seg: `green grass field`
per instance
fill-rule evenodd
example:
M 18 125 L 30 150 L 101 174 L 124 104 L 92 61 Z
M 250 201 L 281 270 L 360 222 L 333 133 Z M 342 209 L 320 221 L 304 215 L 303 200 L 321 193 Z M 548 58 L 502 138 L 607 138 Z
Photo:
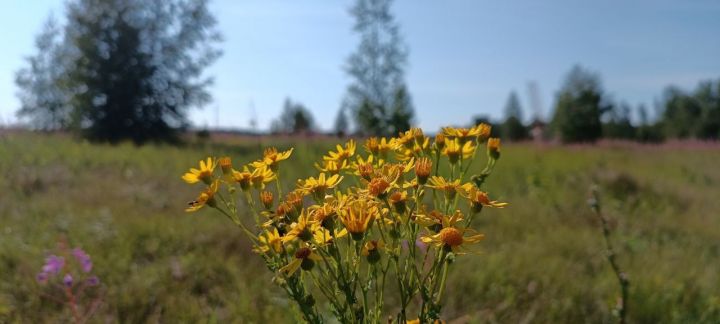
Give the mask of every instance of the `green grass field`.
M 629 307 L 629 321 L 640 323 L 720 323 L 720 147 L 678 147 L 617 145 L 560 147 L 536 147 L 530 144 L 504 145 L 502 158 L 487 185 L 493 197 L 512 204 L 504 210 L 484 210 L 476 228 L 487 235 L 479 256 L 460 257 L 449 278 L 444 318 L 460 323 L 608 323 L 616 321 L 612 313 L 619 291 L 615 277 L 606 261 L 600 226 L 586 202 L 591 184 L 599 183 L 606 215 L 613 220 L 613 237 L 622 267 L 629 273 L 631 284 Z M 260 258 L 253 254 L 240 231 L 221 215 L 208 209 L 190 215 L 183 211 L 187 201 L 195 197 L 197 189 L 184 184 L 179 176 L 204 156 L 229 154 L 238 163 L 251 161 L 261 154 L 262 142 L 247 140 L 181 147 L 120 145 L 110 146 L 81 143 L 62 136 L 15 134 L 0 138 L 0 322 L 16 323 L 69 322 L 69 313 L 54 302 L 38 296 L 43 289 L 35 280 L 46 256 L 63 236 L 74 246 L 81 246 L 91 255 L 102 284 L 103 303 L 91 322 L 274 322 L 281 323 L 296 321 L 283 292 L 270 282 L 271 276 Z M 319 143 L 276 143 L 281 147 L 296 146 L 291 162 L 284 165 L 284 180 L 316 174 L 313 164 L 333 142 L 318 139 Z

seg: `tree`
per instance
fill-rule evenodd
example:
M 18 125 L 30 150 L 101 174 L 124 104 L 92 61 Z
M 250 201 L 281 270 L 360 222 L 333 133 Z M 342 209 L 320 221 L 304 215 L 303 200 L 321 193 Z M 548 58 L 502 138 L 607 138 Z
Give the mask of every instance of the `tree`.
M 522 122 L 522 109 L 517 95 L 513 90 L 509 96 L 505 108 L 505 120 L 502 126 L 502 137 L 511 141 L 517 141 L 529 138 L 528 130 Z
M 640 120 L 640 124 L 637 130 L 637 140 L 643 142 L 661 142 L 663 139 L 663 135 L 660 123 L 650 124 L 647 109 L 645 105 L 641 104 L 638 108 L 638 112 Z
M 679 138 L 687 138 L 691 137 L 705 139 L 715 139 L 720 138 L 720 79 L 716 82 L 710 81 L 704 81 L 700 83 L 693 93 L 689 93 L 673 86 L 667 87 L 664 93 L 662 119 L 662 124 L 664 132 L 668 137 Z
M 396 90 L 393 100 L 388 122 L 388 126 L 392 135 L 407 131 L 411 128 L 414 117 L 414 113 L 410 97 L 405 86 L 404 85 Z
M 610 108 L 603 104 L 604 96 L 599 75 L 586 70 L 579 66 L 574 66 L 568 74 L 561 89 L 557 95 L 557 101 L 552 122 L 552 126 L 563 142 L 595 142 L 602 134 L 601 115 Z
M 271 130 L 276 133 L 284 133 L 295 134 L 311 132 L 315 128 L 314 123 L 314 119 L 308 109 L 300 103 L 294 103 L 290 98 L 286 98 L 281 114 L 271 125 Z
M 206 88 L 213 80 L 203 75 L 204 69 L 219 57 L 220 53 L 213 45 L 221 38 L 215 27 L 217 22 L 207 9 L 207 0 L 74 0 L 67 2 L 67 22 L 64 31 L 62 47 L 66 49 L 69 57 L 64 60 L 53 60 L 54 64 L 61 67 L 64 74 L 54 87 L 65 95 L 71 105 L 70 126 L 90 140 L 117 142 L 128 138 L 139 144 L 151 140 L 174 141 L 179 130 L 187 125 L 186 115 L 189 108 L 202 106 L 211 100 Z M 31 91 L 27 94 L 38 96 L 37 92 Z
M 354 117 L 359 131 L 367 134 L 382 135 L 390 134 L 402 129 L 407 129 L 412 122 L 413 109 L 404 79 L 404 70 L 407 63 L 407 50 L 390 10 L 392 0 L 358 0 L 350 12 L 356 21 L 353 30 L 359 34 L 361 39 L 357 50 L 348 59 L 346 71 L 354 80 L 349 86 L 342 107 L 347 107 Z
M 33 128 L 45 130 L 57 130 L 66 128 L 69 123 L 69 109 L 67 96 L 61 89 L 61 78 L 64 74 L 66 64 L 57 64 L 65 58 L 60 38 L 61 32 L 56 20 L 51 15 L 47 20 L 40 34 L 36 37 L 35 44 L 38 52 L 33 56 L 27 57 L 26 61 L 29 66 L 18 71 L 15 80 L 16 84 L 19 88 L 18 95 L 21 105 L 17 113 L 18 117 L 22 119 L 28 118 Z
M 624 139 L 636 139 L 636 129 L 632 124 L 630 120 L 630 115 L 631 109 L 628 103 L 623 102 L 618 105 L 614 105 L 609 111 L 609 118 L 607 122 L 603 124 L 603 136 L 607 138 Z
M 350 132 L 349 127 L 349 122 L 344 108 L 341 108 L 338 112 L 338 114 L 335 120 L 335 121 L 334 127 L 335 133 L 338 137 L 343 137 Z
M 700 83 L 693 95 L 695 99 L 699 104 L 701 108 L 701 115 L 698 121 L 698 128 L 696 133 L 696 137 L 704 139 L 716 139 L 720 138 L 720 80 L 715 82 L 711 81 L 704 81 Z
M 671 86 L 665 89 L 663 96 L 664 97 L 663 104 L 664 109 L 662 117 L 663 131 L 667 137 L 674 138 L 686 138 L 693 137 L 697 132 L 698 125 L 697 121 L 701 118 L 702 110 L 699 104 L 693 97 L 677 87 Z

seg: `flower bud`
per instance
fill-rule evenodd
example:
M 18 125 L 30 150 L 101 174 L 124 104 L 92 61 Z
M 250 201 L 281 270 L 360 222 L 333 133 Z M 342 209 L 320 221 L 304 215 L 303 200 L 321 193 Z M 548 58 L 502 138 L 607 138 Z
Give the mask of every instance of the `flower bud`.
M 432 162 L 428 157 L 424 157 L 419 159 L 416 163 L 415 168 L 416 175 L 418 179 L 418 183 L 423 185 L 426 183 L 429 176 L 432 170 Z
M 444 134 L 440 133 L 438 133 L 435 138 L 435 146 L 437 150 L 442 150 L 445 146 L 445 141 L 446 139 Z
M 63 284 L 67 287 L 72 287 L 73 283 L 73 279 L 72 275 L 68 273 L 68 274 L 65 275 L 63 279 Z
M 373 196 L 383 199 L 385 197 L 386 193 L 387 192 L 385 192 L 390 185 L 385 179 L 379 177 L 377 178 L 372 179 L 368 185 L 369 193 Z
M 262 191 L 260 194 L 260 199 L 263 205 L 267 210 L 272 210 L 274 198 L 272 192 L 266 191 Z
M 223 157 L 218 160 L 218 162 L 224 175 L 232 177 L 232 166 L 231 159 L 228 157 Z
M 487 146 L 488 156 L 493 159 L 495 160 L 499 159 L 500 155 L 500 139 L 498 138 L 489 138 L 487 142 Z
M 358 167 L 358 171 L 361 177 L 366 180 L 370 180 L 374 172 L 374 169 L 371 163 L 367 163 L 363 164 L 359 164 Z

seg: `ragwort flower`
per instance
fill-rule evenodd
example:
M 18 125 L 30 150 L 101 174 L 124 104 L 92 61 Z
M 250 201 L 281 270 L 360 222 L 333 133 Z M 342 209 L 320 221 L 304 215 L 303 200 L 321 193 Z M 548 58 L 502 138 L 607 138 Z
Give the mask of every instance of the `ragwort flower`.
M 274 172 L 276 172 L 279 168 L 279 162 L 288 159 L 293 152 L 294 148 L 290 148 L 289 150 L 283 152 L 279 152 L 275 147 L 269 147 L 264 150 L 263 155 L 263 159 L 253 162 L 252 166 L 256 168 L 260 168 L 264 165 Z
M 442 150 L 442 154 L 447 156 L 451 164 L 455 164 L 461 159 L 470 159 L 475 151 L 476 147 L 472 142 L 465 142 L 463 145 L 458 139 L 454 139 L 447 142 L 446 147 Z
M 486 206 L 496 208 L 503 208 L 509 204 L 507 203 L 490 200 L 487 193 L 478 189 L 475 185 L 468 183 L 461 187 L 460 193 L 464 197 L 469 201 L 471 208 L 472 212 L 480 212 L 483 206 Z
M 184 211 L 189 212 L 194 212 L 200 209 L 206 205 L 212 207 L 216 207 L 216 202 L 213 196 L 217 193 L 219 185 L 219 181 L 215 180 L 212 184 L 202 191 L 196 199 L 188 203 L 188 208 Z
M 340 209 L 338 212 L 339 219 L 351 235 L 354 240 L 361 240 L 373 221 L 379 216 L 380 212 L 379 208 L 374 202 L 363 199 L 359 199 L 348 203 L 345 207 Z
M 317 179 L 313 177 L 311 177 L 305 180 L 298 180 L 298 188 L 303 191 L 307 194 L 312 194 L 314 198 L 318 200 L 322 200 L 325 195 L 327 190 L 334 188 L 342 181 L 343 177 L 337 174 L 330 176 L 326 178 L 325 173 L 320 173 Z
M 450 249 L 454 252 L 458 252 L 463 245 L 476 243 L 484 239 L 484 234 L 473 234 L 476 232 L 471 229 L 459 229 L 455 227 L 445 227 L 438 232 L 437 234 L 429 236 L 423 236 L 421 239 L 424 243 L 433 244 L 439 248 L 446 248 Z M 466 234 L 471 234 L 468 236 L 464 235 Z
M 336 145 L 337 152 L 333 151 L 329 151 L 327 155 L 323 157 L 323 160 L 328 161 L 333 161 L 341 163 L 343 161 L 347 160 L 355 154 L 356 146 L 355 141 L 351 139 L 346 143 L 345 147 L 340 145 Z
M 200 169 L 191 168 L 189 172 L 185 173 L 182 177 L 185 182 L 192 184 L 202 181 L 206 184 L 210 184 L 212 182 L 213 174 L 216 164 L 215 158 L 208 157 L 206 161 L 200 160 L 199 165 Z

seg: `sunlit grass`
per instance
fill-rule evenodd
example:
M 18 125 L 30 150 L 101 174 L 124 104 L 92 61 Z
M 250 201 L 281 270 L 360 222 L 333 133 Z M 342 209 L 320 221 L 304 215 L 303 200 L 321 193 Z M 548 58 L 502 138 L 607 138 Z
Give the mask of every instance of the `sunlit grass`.
M 504 212 L 487 209 L 475 224 L 485 235 L 480 256 L 460 260 L 449 280 L 445 316 L 483 322 L 613 322 L 611 310 L 619 293 L 613 273 L 605 261 L 602 236 L 586 201 L 589 185 L 599 182 L 606 215 L 613 220 L 618 260 L 631 277 L 629 312 L 630 322 L 717 322 L 720 318 L 720 178 L 720 149 L 704 147 L 667 150 L 660 147 L 539 147 L 524 145 L 505 145 L 501 161 L 488 183 L 496 199 L 513 202 Z M 271 143 L 281 149 L 296 146 L 291 162 L 283 165 L 284 179 L 303 178 L 317 174 L 312 163 L 335 142 L 326 139 L 300 142 L 246 140 L 184 147 L 119 145 L 113 146 L 83 144 L 68 138 L 21 134 L 0 137 L 0 277 L 0 321 L 51 322 L 69 318 L 60 306 L 38 297 L 39 286 L 34 280 L 45 255 L 62 235 L 91 254 L 105 291 L 105 302 L 96 316 L 98 320 L 186 322 L 210 319 L 225 321 L 295 321 L 282 292 L 270 283 L 271 276 L 240 234 L 225 218 L 208 210 L 186 215 L 181 197 L 193 198 L 197 193 L 179 178 L 189 165 L 195 165 L 199 156 L 227 154 L 237 161 L 249 161 L 262 154 L 262 147 Z

